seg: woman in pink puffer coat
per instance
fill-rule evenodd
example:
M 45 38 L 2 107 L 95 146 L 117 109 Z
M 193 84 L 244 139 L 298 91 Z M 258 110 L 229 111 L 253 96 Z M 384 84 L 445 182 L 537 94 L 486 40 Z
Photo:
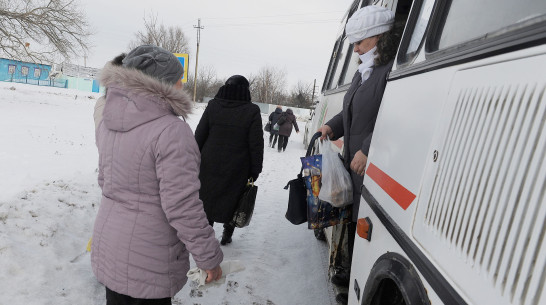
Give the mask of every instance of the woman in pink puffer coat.
M 106 286 L 107 304 L 131 304 L 136 300 L 143 305 L 148 300 L 154 304 L 171 304 L 171 298 L 183 287 L 187 280 L 186 274 L 189 269 L 190 252 L 198 267 L 207 271 L 209 282 L 221 277 L 220 263 L 224 258 L 213 229 L 208 223 L 199 194 L 199 180 L 200 154 L 191 129 L 186 122 L 177 116 L 186 117 L 191 109 L 191 101 L 181 88 L 182 65 L 172 53 L 154 46 L 139 46 L 126 56 L 122 55 L 104 67 L 101 73 L 100 81 L 107 91 L 104 108 L 96 130 L 96 141 L 99 152 L 99 184 L 102 189 L 101 205 L 95 221 L 91 256 L 92 268 L 98 280 Z

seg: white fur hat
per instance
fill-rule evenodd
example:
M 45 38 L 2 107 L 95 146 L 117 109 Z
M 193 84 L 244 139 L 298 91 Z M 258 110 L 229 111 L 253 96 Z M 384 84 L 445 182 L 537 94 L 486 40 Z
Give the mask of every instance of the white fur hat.
M 354 43 L 369 37 L 375 36 L 390 30 L 394 22 L 394 13 L 390 10 L 381 6 L 370 5 L 357 10 L 349 19 L 345 27 L 347 36 L 350 43 Z

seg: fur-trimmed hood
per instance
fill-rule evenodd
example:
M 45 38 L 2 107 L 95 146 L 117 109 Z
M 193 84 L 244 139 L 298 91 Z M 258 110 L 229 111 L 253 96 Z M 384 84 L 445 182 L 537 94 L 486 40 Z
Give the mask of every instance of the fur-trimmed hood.
M 100 84 L 106 88 L 106 104 L 103 115 L 104 124 L 108 129 L 120 131 L 128 131 L 140 125 L 165 115 L 172 114 L 185 118 L 191 113 L 192 103 L 188 95 L 181 90 L 176 89 L 171 85 L 162 82 L 135 69 L 126 68 L 119 66 L 115 66 L 109 63 L 102 70 L 99 78 Z

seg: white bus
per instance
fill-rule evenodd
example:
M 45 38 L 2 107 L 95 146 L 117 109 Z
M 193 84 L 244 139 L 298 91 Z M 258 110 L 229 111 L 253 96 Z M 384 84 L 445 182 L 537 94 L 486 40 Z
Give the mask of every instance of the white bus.
M 520 304 L 533 305 L 546 304 L 545 284 L 546 280 L 546 97 L 546 0 L 401 0 L 377 1 L 355 0 L 346 17 L 363 5 L 380 5 L 392 9 L 397 15 L 409 13 L 402 40 L 386 88 L 374 130 L 362 192 L 349 291 L 349 304 Z M 327 71 L 320 100 L 307 130 L 312 134 L 325 122 L 340 111 L 344 93 L 358 64 L 344 33 L 340 30 Z M 328 232 L 329 242 L 336 243 L 335 233 Z

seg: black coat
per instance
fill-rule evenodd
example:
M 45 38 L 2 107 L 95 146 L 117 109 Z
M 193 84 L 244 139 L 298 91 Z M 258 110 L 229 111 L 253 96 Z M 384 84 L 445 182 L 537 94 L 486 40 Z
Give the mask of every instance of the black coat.
M 292 126 L 294 126 L 295 130 L 299 133 L 299 128 L 297 122 L 296 123 L 296 118 L 291 109 L 287 109 L 286 112 L 280 117 L 284 117 L 282 124 L 280 124 L 279 132 L 279 136 L 280 135 L 288 137 L 291 135 L 292 130 Z
M 367 156 L 368 154 L 376 120 L 387 81 L 386 80 L 388 72 L 392 69 L 393 61 L 388 64 L 374 67 L 370 77 L 361 85 L 361 73 L 357 70 L 354 76 L 350 87 L 344 97 L 343 106 L 342 111 L 325 124 L 331 127 L 334 134 L 332 141 L 344 136 L 344 160 L 346 168 L 350 171 L 353 184 L 353 210 L 352 218 L 355 223 L 357 219 L 360 199 L 360 188 L 363 183 L 363 177 L 350 170 L 350 164 L 355 154 L 360 150 Z
M 280 117 L 282 113 L 283 113 L 281 108 L 276 108 L 274 112 L 272 112 L 269 116 L 269 120 L 271 123 L 271 128 L 270 133 L 273 134 L 278 134 L 278 130 L 274 130 L 273 127 Z
M 200 198 L 203 202 L 205 211 L 209 221 L 224 223 L 231 221 L 239 198 L 249 177 L 257 178 L 262 169 L 264 148 L 261 116 L 259 107 L 249 101 L 238 101 L 215 98 L 209 102 L 195 131 L 195 137 L 201 152 L 200 181 L 201 181 Z

